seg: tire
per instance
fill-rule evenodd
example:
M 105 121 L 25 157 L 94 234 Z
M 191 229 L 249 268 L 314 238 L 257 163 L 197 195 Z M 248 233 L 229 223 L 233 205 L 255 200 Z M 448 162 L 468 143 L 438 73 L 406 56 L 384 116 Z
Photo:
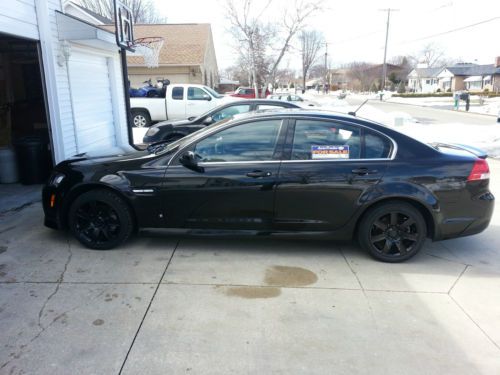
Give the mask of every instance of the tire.
M 92 190 L 77 197 L 71 206 L 68 215 L 70 231 L 77 240 L 85 246 L 92 249 L 105 250 L 111 249 L 125 242 L 130 236 L 134 229 L 134 223 L 131 210 L 125 202 L 116 194 L 110 191 L 104 190 Z
M 151 120 L 150 116 L 148 112 L 144 110 L 136 110 L 132 111 L 132 121 L 133 127 L 144 128 L 142 127 L 147 127 L 151 126 Z
M 420 211 L 410 204 L 403 202 L 387 202 L 374 207 L 365 213 L 358 228 L 358 239 L 359 243 L 371 256 L 380 261 L 393 263 L 405 261 L 418 253 L 424 244 L 426 237 L 426 223 Z

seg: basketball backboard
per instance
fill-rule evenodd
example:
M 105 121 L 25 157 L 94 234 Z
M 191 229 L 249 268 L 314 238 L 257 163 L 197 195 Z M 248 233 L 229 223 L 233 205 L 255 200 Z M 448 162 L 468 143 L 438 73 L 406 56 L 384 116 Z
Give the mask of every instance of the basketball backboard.
M 134 42 L 133 29 L 133 18 L 131 9 L 127 6 L 120 0 L 114 0 L 114 4 L 115 32 L 117 45 L 121 48 L 134 52 L 133 46 Z

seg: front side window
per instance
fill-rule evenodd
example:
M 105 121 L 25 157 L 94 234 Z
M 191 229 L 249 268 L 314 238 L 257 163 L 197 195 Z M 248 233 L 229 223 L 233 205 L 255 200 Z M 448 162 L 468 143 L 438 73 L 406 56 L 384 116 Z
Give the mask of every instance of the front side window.
M 268 120 L 243 124 L 226 129 L 211 135 L 197 143 L 194 150 L 201 162 L 228 162 L 251 161 L 268 161 L 273 160 L 275 150 L 282 121 L 280 120 Z
M 296 123 L 291 156 L 291 160 L 328 160 L 351 159 L 359 159 L 361 152 L 361 144 L 360 129 L 352 126 L 327 121 L 309 120 L 297 120 Z
M 195 87 L 189 87 L 188 90 L 188 100 L 204 100 L 207 98 L 208 94 L 203 90 L 199 88 Z
M 184 92 L 184 88 L 182 87 L 173 87 L 172 92 L 172 99 L 175 100 L 183 100 Z
M 222 120 L 226 118 L 231 117 L 237 114 L 249 112 L 250 110 L 250 105 L 234 105 L 236 106 L 231 106 L 218 111 L 211 116 L 212 117 L 212 121 L 215 122 Z

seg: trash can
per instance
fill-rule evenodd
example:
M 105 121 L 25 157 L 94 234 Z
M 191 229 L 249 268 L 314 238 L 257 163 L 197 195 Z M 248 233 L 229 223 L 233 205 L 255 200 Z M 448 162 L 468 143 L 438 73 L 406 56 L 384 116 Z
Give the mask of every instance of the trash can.
M 33 184 L 38 184 L 45 183 L 50 173 L 51 165 L 51 159 L 47 140 L 38 136 L 30 136 L 21 138 L 13 142 L 15 148 L 18 168 L 19 179 L 21 183 L 26 185 Z
M 0 183 L 14 183 L 18 181 L 18 176 L 16 163 L 15 154 L 13 150 L 7 147 L 0 147 Z

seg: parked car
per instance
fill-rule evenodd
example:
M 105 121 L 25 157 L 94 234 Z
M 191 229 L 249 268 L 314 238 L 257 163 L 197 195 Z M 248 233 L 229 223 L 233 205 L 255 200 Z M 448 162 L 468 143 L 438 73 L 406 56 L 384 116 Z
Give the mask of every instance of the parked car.
M 302 107 L 307 107 L 307 106 L 311 107 L 318 106 L 318 104 L 314 102 L 303 99 L 301 96 L 293 94 L 284 93 L 282 94 L 276 94 L 268 95 L 267 98 L 269 99 L 280 100 L 289 102 L 293 102 Z
M 239 87 L 234 93 L 230 94 L 230 96 L 235 97 L 246 98 L 251 99 L 249 98 L 266 97 L 271 93 L 268 89 L 265 89 L 264 95 L 262 95 L 262 90 L 264 89 L 259 89 L 259 94 L 257 97 L 255 94 L 255 90 L 254 88 L 244 87 Z
M 179 120 L 194 116 L 198 116 L 212 108 L 237 99 L 229 96 L 220 95 L 212 89 L 206 86 L 193 84 L 171 84 L 166 87 L 164 97 L 135 97 L 130 99 L 131 106 L 132 122 L 134 127 L 148 127 L 154 122 L 168 120 Z
M 188 119 L 174 122 L 166 121 L 158 123 L 150 127 L 143 138 L 143 143 L 148 144 L 163 141 L 174 141 L 207 126 L 237 114 L 266 109 L 289 108 L 298 108 L 300 107 L 293 103 L 264 99 L 248 99 L 227 103 L 215 108 L 198 117 Z
M 439 144 L 427 145 L 385 126 L 347 115 L 306 110 L 289 109 L 242 114 L 202 129 L 149 154 L 145 151 L 112 157 L 91 158 L 82 156 L 58 164 L 43 191 L 43 205 L 46 225 L 55 228 L 67 228 L 85 246 L 95 249 L 110 249 L 126 241 L 137 229 L 151 227 L 162 228 L 251 231 L 255 233 L 302 233 L 346 240 L 355 238 L 374 258 L 388 262 L 404 261 L 415 255 L 422 247 L 426 237 L 437 240 L 470 235 L 483 231 L 489 224 L 494 209 L 494 198 L 489 189 L 489 169 L 484 152 L 465 146 Z

